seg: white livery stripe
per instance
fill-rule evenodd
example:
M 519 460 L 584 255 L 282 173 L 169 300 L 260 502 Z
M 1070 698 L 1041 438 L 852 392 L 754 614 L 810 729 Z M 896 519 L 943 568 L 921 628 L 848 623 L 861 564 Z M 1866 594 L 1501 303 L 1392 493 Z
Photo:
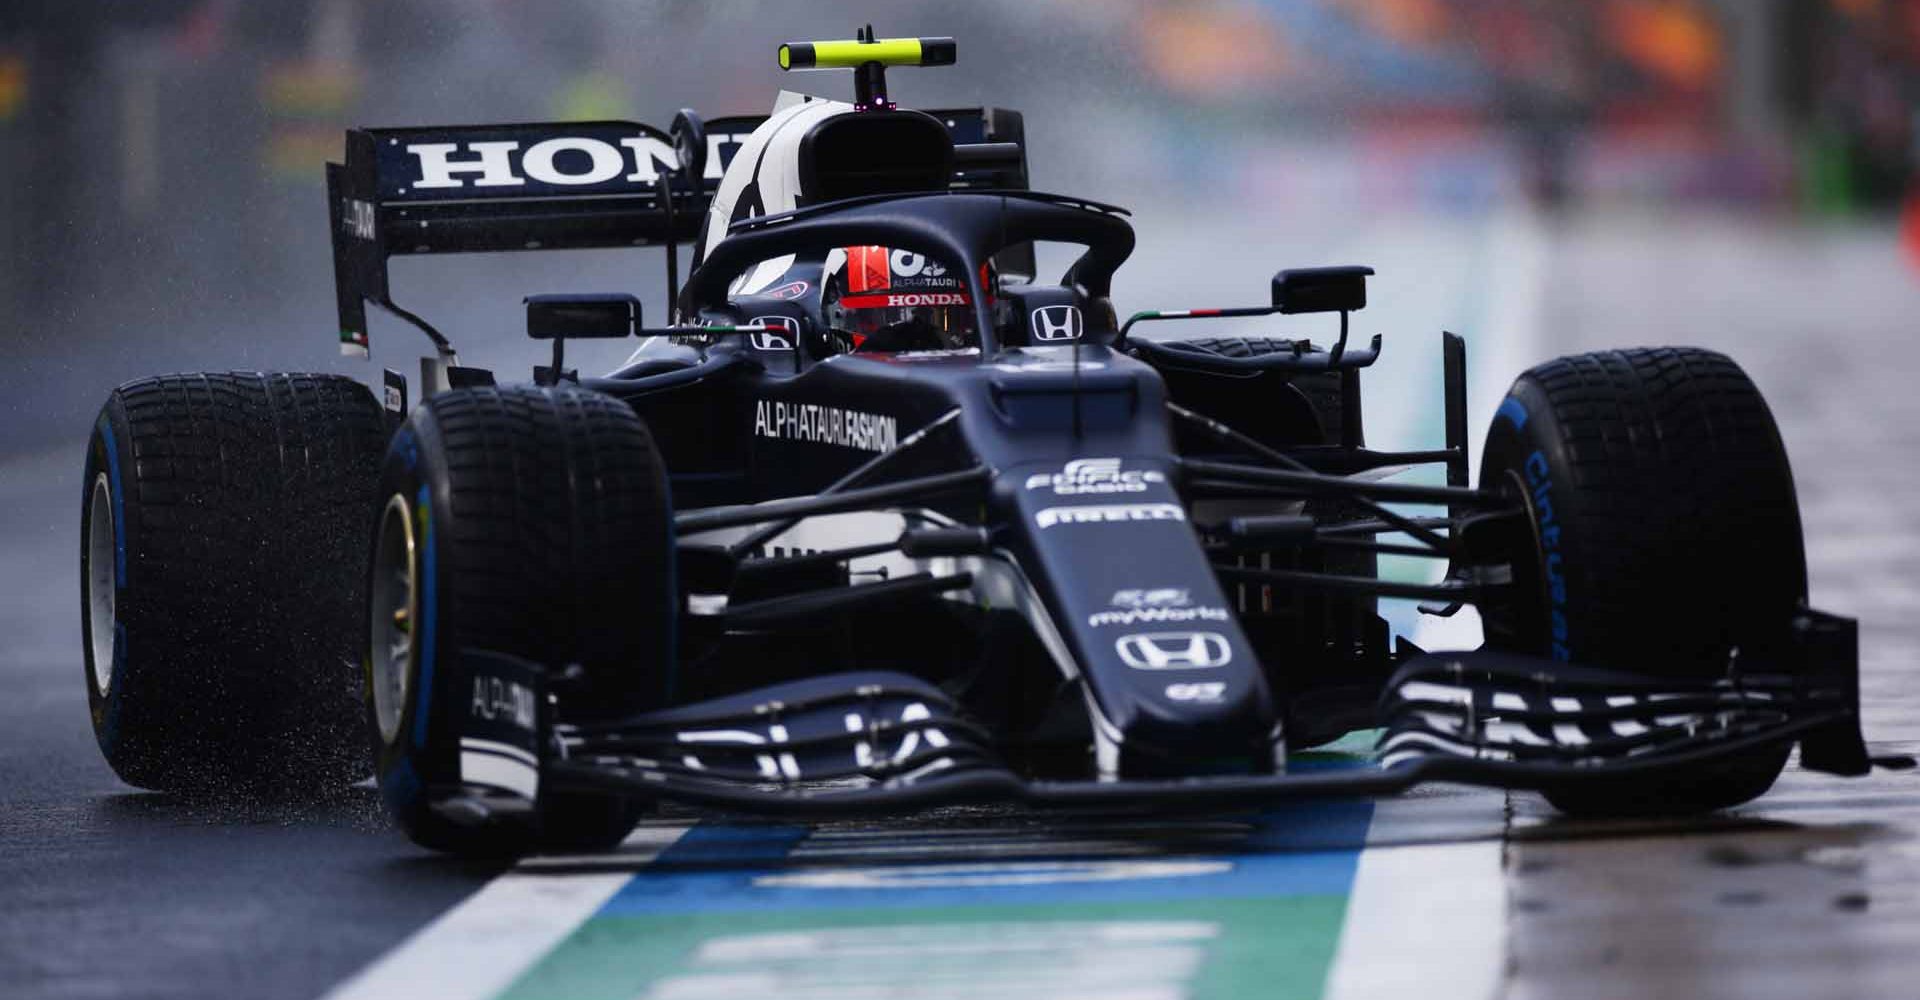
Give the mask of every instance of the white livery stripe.
M 528 799 L 533 799 L 537 795 L 539 774 L 538 767 L 520 760 L 484 751 L 463 748 L 460 757 L 460 774 L 462 782 L 509 791 Z
M 472 737 L 462 737 L 461 742 L 462 749 L 503 756 L 519 760 L 529 765 L 537 766 L 538 761 L 533 753 L 523 748 L 502 742 Z

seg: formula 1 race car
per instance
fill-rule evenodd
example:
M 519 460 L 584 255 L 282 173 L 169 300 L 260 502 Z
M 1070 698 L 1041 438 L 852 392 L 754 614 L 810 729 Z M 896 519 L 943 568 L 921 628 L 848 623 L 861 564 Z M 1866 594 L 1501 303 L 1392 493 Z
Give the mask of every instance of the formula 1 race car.
M 87 452 L 82 555 L 88 685 L 100 748 L 129 784 L 169 790 L 307 791 L 360 781 L 371 766 L 392 816 L 421 845 L 467 854 L 609 847 L 659 800 L 805 817 L 990 802 L 1101 812 L 1241 809 L 1295 796 L 1387 794 L 1433 779 L 1538 790 L 1567 812 L 1614 815 L 1713 810 L 1766 791 L 1797 743 L 1803 767 L 1852 776 L 1871 766 L 1858 727 L 1856 623 L 1811 609 L 1794 482 L 1767 404 L 1731 359 L 1689 347 L 1610 351 L 1557 359 L 1523 373 L 1499 407 L 1470 485 L 1463 340 L 1444 335 L 1445 448 L 1399 453 L 1365 447 L 1360 382 L 1382 342 L 1349 343 L 1349 314 L 1366 305 L 1368 267 L 1281 270 L 1265 306 L 1115 314 L 1109 285 L 1135 244 L 1122 208 L 1029 189 L 1022 116 L 1002 109 L 900 110 L 886 97 L 886 67 L 953 63 L 952 39 L 859 40 L 781 46 L 781 67 L 854 70 L 854 104 L 784 94 L 768 118 L 679 116 L 669 133 L 626 122 L 352 130 L 328 177 L 343 350 L 368 353 L 367 302 L 419 327 L 437 346 L 415 383 L 388 369 L 381 398 L 338 375 L 218 374 L 145 378 L 111 393 Z M 553 351 L 526 386 L 460 364 L 448 338 L 391 297 L 386 262 L 394 254 L 664 246 L 671 323 L 650 329 L 631 294 L 527 297 L 527 331 Z M 1390 634 L 1379 599 L 1419 599 L 1430 615 L 1477 607 L 1486 639 L 1477 651 L 1428 652 Z M 1339 317 L 1329 344 L 1274 337 L 1150 339 L 1171 320 L 1318 313 Z M 1301 749 L 1378 729 L 1378 766 L 1348 771 L 1288 766 Z M 595 379 L 566 368 L 567 339 L 643 336 L 621 369 Z M 1381 576 L 1382 555 L 1435 560 L 1437 584 Z M 1035 244 L 1068 244 L 1078 256 L 1054 282 L 1037 272 Z M 1394 478 L 1418 465 L 1444 471 L 1444 485 Z

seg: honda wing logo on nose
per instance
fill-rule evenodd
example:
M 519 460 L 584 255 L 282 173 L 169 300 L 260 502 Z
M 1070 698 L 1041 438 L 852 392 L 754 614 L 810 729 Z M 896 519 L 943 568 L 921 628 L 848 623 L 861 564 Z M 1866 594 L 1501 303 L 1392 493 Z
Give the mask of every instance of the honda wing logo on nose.
M 1127 666 L 1144 670 L 1174 670 L 1222 667 L 1232 661 L 1231 645 L 1223 634 L 1211 632 L 1161 632 L 1129 634 L 1116 640 L 1116 651 Z
M 1053 305 L 1036 308 L 1031 314 L 1031 325 L 1034 340 L 1038 342 L 1056 342 L 1078 340 L 1083 332 L 1082 313 L 1076 305 Z

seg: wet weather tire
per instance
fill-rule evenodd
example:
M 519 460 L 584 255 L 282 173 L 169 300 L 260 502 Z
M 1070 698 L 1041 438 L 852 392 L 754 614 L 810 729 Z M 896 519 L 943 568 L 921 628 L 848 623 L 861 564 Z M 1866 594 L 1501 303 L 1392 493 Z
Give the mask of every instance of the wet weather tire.
M 1540 607 L 1487 613 L 1488 645 L 1636 673 L 1694 678 L 1722 676 L 1735 656 L 1757 657 L 1790 641 L 1790 623 L 1808 593 L 1803 544 L 1793 477 L 1780 436 L 1761 394 L 1738 365 L 1722 354 L 1692 348 L 1650 348 L 1577 355 L 1536 366 L 1516 379 L 1490 430 L 1482 462 L 1481 487 L 1526 497 L 1533 516 L 1544 593 Z M 1572 784 L 1545 794 L 1563 812 L 1592 815 L 1637 815 L 1702 812 L 1736 805 L 1765 793 L 1782 769 L 1789 749 L 1783 745 L 1660 778 Z
M 563 688 L 559 709 L 568 721 L 613 717 L 662 705 L 671 694 L 678 609 L 671 507 L 664 465 L 645 426 L 626 404 L 610 396 L 571 387 L 474 387 L 434 395 L 412 414 L 392 440 L 381 474 L 382 517 L 374 540 L 366 654 L 368 728 L 372 732 L 381 792 L 395 820 L 416 843 L 443 852 L 482 856 L 512 855 L 540 849 L 597 850 L 617 845 L 638 819 L 638 807 L 620 798 L 539 792 L 530 799 L 505 789 L 508 808 L 492 810 L 485 822 L 461 811 L 460 800 L 502 801 L 502 787 L 487 785 L 471 757 L 476 650 L 507 654 L 543 670 L 549 689 Z M 537 750 L 534 732 L 520 733 Z
M 360 679 L 356 668 L 369 518 L 386 424 L 372 393 L 352 379 L 330 375 L 229 373 L 163 376 L 130 382 L 113 391 L 97 419 L 87 451 L 81 500 L 82 634 L 88 696 L 97 743 L 116 774 L 133 786 L 166 791 L 305 793 L 351 784 L 370 771 L 358 714 Z

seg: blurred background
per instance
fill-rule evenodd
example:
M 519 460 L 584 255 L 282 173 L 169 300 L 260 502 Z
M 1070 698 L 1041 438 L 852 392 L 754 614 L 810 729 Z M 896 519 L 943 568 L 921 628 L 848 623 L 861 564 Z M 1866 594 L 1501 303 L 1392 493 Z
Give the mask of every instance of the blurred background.
M 871 20 L 883 35 L 952 34 L 961 41 L 958 67 L 894 73 L 894 96 L 906 105 L 997 104 L 1026 112 L 1035 186 L 1134 206 L 1143 247 L 1116 287 L 1120 309 L 1258 303 L 1278 267 L 1368 262 L 1382 271 L 1359 331 L 1389 336 L 1373 391 L 1374 437 L 1437 435 L 1437 331 L 1455 328 L 1474 344 L 1477 414 L 1519 368 L 1568 347 L 1701 340 L 1752 322 L 1798 323 L 1809 347 L 1861 322 L 1909 325 L 1920 275 L 1920 0 L 974 0 L 966 4 L 645 0 L 4 0 L 0 23 L 0 456 L 78 443 L 107 388 L 139 374 L 204 368 L 333 369 L 371 376 L 377 368 L 336 356 L 322 171 L 348 126 L 630 117 L 664 126 L 681 105 L 712 115 L 766 110 L 780 87 L 846 97 L 846 74 L 780 74 L 772 58 L 779 40 L 844 37 Z M 540 354 L 522 339 L 518 297 L 532 291 L 637 289 L 662 319 L 658 250 L 397 261 L 396 296 L 452 333 L 466 360 L 518 375 Z M 410 370 L 425 341 L 399 324 L 375 319 L 374 364 Z M 580 364 L 615 363 L 621 347 L 601 345 Z

